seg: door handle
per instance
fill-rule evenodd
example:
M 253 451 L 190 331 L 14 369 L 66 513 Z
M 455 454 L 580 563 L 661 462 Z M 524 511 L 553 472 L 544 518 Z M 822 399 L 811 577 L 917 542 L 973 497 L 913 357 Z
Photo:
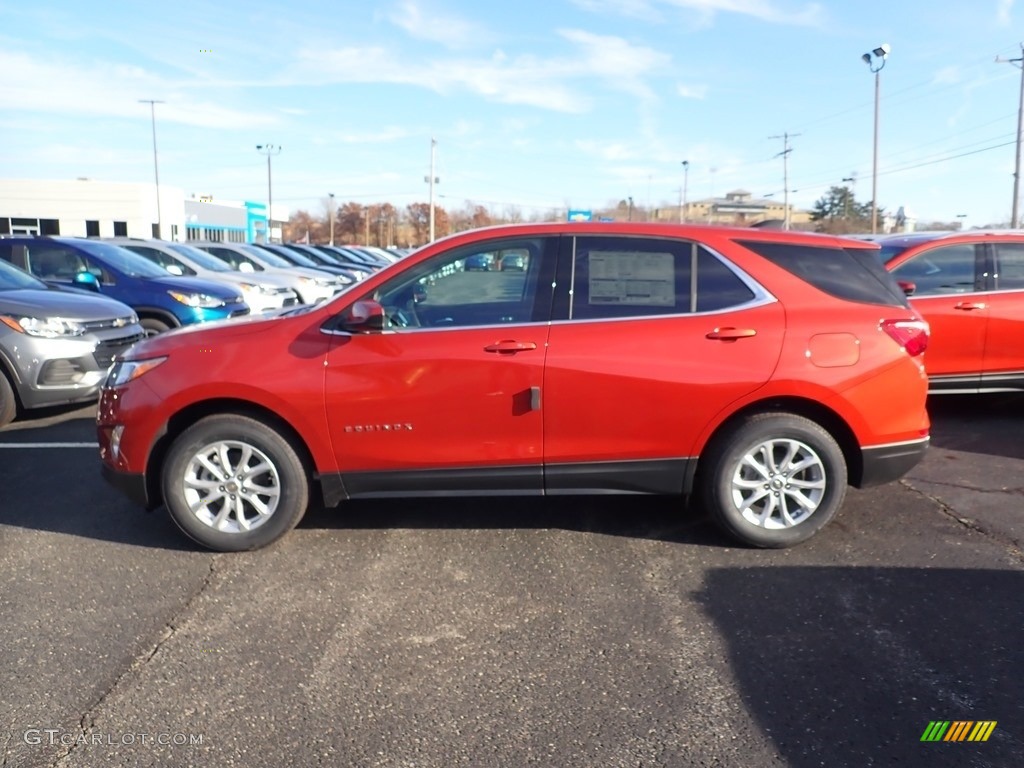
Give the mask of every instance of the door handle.
M 982 302 L 977 303 L 975 302 L 960 302 L 954 306 L 955 309 L 964 311 L 968 311 L 985 309 L 987 305 Z
M 503 340 L 484 347 L 484 351 L 493 353 L 506 354 L 513 354 L 520 351 L 536 350 L 537 344 L 533 342 L 521 342 L 513 340 Z
M 734 341 L 741 338 L 747 338 L 755 336 L 757 332 L 755 329 L 746 329 L 730 327 L 723 327 L 706 334 L 706 338 L 713 340 Z

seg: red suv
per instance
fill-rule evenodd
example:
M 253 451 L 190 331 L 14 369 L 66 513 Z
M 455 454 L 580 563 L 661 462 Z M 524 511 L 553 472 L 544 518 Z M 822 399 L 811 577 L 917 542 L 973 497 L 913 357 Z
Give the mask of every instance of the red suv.
M 880 244 L 883 261 L 911 298 L 912 303 L 930 325 L 932 333 L 927 359 L 931 390 L 936 393 L 1024 391 L 1024 232 L 971 231 L 959 233 L 927 232 L 872 238 Z
M 311 498 L 333 507 L 348 498 L 440 495 L 651 493 L 693 497 L 734 537 L 753 546 L 784 547 L 808 539 L 834 516 L 849 485 L 863 486 L 895 480 L 920 460 L 929 441 L 923 356 L 929 331 L 868 243 L 780 231 L 622 223 L 505 226 L 463 233 L 432 244 L 321 305 L 161 335 L 138 344 L 110 370 L 97 417 L 104 476 L 148 508 L 163 503 L 186 534 L 213 550 L 245 550 L 267 545 L 298 524 Z M 466 270 L 483 256 L 523 266 L 516 270 Z

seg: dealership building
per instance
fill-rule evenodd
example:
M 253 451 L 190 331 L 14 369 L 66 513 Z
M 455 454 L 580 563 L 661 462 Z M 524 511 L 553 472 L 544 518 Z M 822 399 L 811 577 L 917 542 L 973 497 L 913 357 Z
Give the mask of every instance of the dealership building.
M 64 180 L 0 180 L 0 235 L 58 235 L 88 237 L 115 237 L 160 238 L 175 241 L 202 240 L 241 242 L 265 241 L 268 223 L 266 203 L 217 201 L 207 196 L 186 196 L 181 188 L 150 184 L 99 181 L 88 179 Z M 270 234 L 272 240 L 280 241 L 282 222 L 288 219 L 288 211 L 275 204 Z

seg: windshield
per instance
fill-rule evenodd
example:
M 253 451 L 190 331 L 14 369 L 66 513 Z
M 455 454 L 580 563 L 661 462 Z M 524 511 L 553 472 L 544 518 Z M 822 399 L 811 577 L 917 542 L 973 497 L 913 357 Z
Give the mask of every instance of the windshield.
M 199 266 L 206 270 L 220 272 L 234 272 L 229 266 L 219 259 L 195 247 L 183 244 L 172 243 L 167 245 L 170 249 L 186 257 Z
M 48 289 L 47 285 L 33 276 L 0 259 L 0 290 L 35 289 Z
M 909 247 L 909 244 L 904 243 L 902 244 L 882 244 L 879 252 L 879 258 L 883 264 L 887 264 L 897 257 Z
M 274 249 L 273 253 L 281 254 L 281 257 L 293 264 L 309 267 L 318 267 L 317 263 L 306 256 L 290 249 L 281 247 L 281 250 Z
M 239 245 L 240 250 L 254 258 L 259 263 L 268 265 L 279 268 L 292 268 L 294 265 L 280 256 L 274 253 L 257 246 L 249 245 Z
M 102 260 L 106 265 L 129 276 L 145 278 L 166 278 L 168 274 L 166 270 L 143 257 L 124 248 L 106 243 L 88 240 L 75 241 L 75 245 L 83 251 Z

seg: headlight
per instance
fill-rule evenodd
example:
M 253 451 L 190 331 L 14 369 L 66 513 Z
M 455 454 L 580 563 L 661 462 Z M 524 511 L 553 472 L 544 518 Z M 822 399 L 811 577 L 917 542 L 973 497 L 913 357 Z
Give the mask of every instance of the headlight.
M 262 295 L 273 295 L 275 292 L 275 288 L 271 286 L 260 284 L 243 283 L 238 285 L 243 293 L 243 295 L 253 294 Z
M 317 285 L 322 286 L 333 286 L 337 284 L 336 278 L 324 277 L 318 277 L 314 279 L 314 280 Z
M 225 303 L 222 299 L 201 293 L 188 293 L 172 291 L 168 291 L 168 294 L 177 301 L 193 308 L 215 308 L 225 306 Z
M 131 360 L 115 362 L 108 373 L 105 386 L 109 388 L 121 386 L 143 375 L 164 362 L 168 358 L 165 356 L 143 360 Z
M 0 321 L 17 332 L 21 332 L 31 336 L 47 338 L 73 337 L 82 335 L 86 330 L 79 322 L 54 317 L 50 318 L 40 318 L 28 316 L 18 316 L 0 315 Z
M 299 282 L 304 285 L 308 285 L 316 282 L 313 278 L 301 276 L 298 279 Z

